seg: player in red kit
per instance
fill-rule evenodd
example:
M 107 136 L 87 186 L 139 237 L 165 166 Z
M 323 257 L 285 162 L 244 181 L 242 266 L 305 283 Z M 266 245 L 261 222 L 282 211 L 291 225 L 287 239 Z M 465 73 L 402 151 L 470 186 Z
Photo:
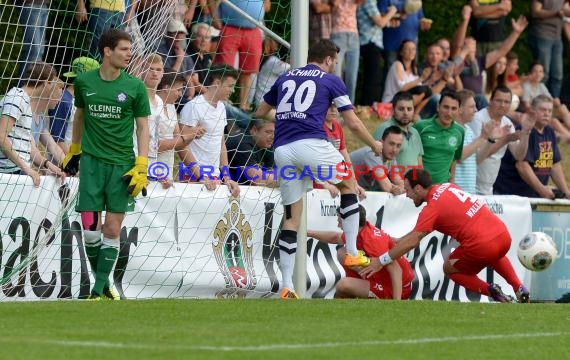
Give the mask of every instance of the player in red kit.
M 408 197 L 419 207 L 424 202 L 428 202 L 420 213 L 415 227 L 410 233 L 395 241 L 397 245 L 377 258 L 371 259 L 371 265 L 361 271 L 360 275 L 368 277 L 417 246 L 423 237 L 435 230 L 453 237 L 461 244 L 444 262 L 443 270 L 453 281 L 469 290 L 488 296 L 499 302 L 510 302 L 510 297 L 504 294 L 498 285 L 486 283 L 476 276 L 484 267 L 491 267 L 513 287 L 519 302 L 529 302 L 529 292 L 517 276 L 512 265 L 506 256 L 511 244 L 511 238 L 504 223 L 495 215 L 477 197 L 465 192 L 451 182 L 433 186 L 431 176 L 427 171 L 420 169 L 413 171 L 408 171 L 405 176 L 404 186 Z
M 323 128 L 325 131 L 327 139 L 340 153 L 344 159 L 347 166 L 351 163 L 350 157 L 346 147 L 345 138 L 342 126 L 338 120 L 339 113 L 335 105 L 331 104 L 328 110 Z M 335 198 L 340 192 L 335 185 L 326 181 L 313 181 L 313 189 L 325 189 L 329 191 L 331 197 Z M 365 190 L 361 186 L 357 184 L 356 187 L 357 194 L 360 200 L 364 199 L 366 196 Z M 354 174 L 354 170 L 350 167 L 350 171 Z
M 347 276 L 339 281 L 336 285 L 336 298 L 370 298 L 404 300 L 409 299 L 411 291 L 411 286 L 414 276 L 413 271 L 406 257 L 401 257 L 372 275 L 369 279 L 363 279 L 358 273 L 361 267 L 352 267 L 343 266 Z M 379 256 L 395 246 L 395 244 L 388 234 L 366 221 L 366 209 L 359 204 L 359 231 L 357 237 L 357 249 L 370 258 Z M 344 234 L 338 232 L 308 231 L 307 235 L 323 242 L 335 244 L 345 244 Z M 347 250 L 343 247 L 338 250 L 338 257 L 341 264 Z

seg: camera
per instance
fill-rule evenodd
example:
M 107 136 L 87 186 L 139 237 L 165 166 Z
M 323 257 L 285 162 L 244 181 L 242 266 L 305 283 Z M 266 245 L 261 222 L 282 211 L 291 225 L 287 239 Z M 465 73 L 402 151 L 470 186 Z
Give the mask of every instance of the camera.
M 565 197 L 565 196 L 564 192 L 559 189 L 556 188 L 552 190 L 554 195 L 554 198 L 557 199 L 564 199 Z

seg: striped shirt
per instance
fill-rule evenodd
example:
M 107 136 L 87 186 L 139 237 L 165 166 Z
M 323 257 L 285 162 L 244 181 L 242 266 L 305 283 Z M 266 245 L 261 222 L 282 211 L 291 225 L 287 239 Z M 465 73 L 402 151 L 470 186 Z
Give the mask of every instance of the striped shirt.
M 0 121 L 4 121 L 4 115 L 14 119 L 15 121 L 8 135 L 8 138 L 12 144 L 12 148 L 25 163 L 31 165 L 31 158 L 30 154 L 31 148 L 31 128 L 33 117 L 29 97 L 22 88 L 12 88 L 0 102 L 0 114 L 2 118 Z M 2 150 L 0 153 L 0 173 L 11 173 L 22 170 L 8 158 Z
M 369 43 L 372 43 L 382 50 L 383 48 L 383 32 L 382 28 L 376 25 L 373 18 L 382 14 L 378 9 L 376 0 L 366 0 L 362 5 L 358 7 L 357 14 L 357 21 L 360 41 L 360 45 L 365 45 Z
M 477 171 L 476 154 L 474 153 L 463 161 L 458 163 L 456 167 L 455 184 L 465 191 L 472 194 L 476 194 L 476 183 Z M 469 144 L 473 142 L 475 138 L 473 131 L 467 126 L 465 126 L 464 142 L 463 144 L 464 148 Z

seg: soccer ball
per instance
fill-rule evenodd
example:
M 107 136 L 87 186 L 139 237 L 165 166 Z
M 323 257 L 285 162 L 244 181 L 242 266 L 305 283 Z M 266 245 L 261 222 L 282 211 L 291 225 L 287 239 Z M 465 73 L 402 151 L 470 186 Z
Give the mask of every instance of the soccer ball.
M 556 245 L 550 236 L 542 232 L 533 232 L 528 234 L 520 241 L 517 254 L 522 265 L 526 268 L 532 271 L 541 271 L 547 269 L 555 260 L 557 256 L 557 252 Z

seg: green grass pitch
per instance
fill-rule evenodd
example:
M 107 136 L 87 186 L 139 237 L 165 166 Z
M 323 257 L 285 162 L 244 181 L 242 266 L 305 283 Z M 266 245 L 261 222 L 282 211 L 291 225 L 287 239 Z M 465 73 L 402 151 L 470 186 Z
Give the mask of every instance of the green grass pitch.
M 129 300 L 118 302 L 55 301 L 43 302 L 3 302 L 0 307 L 0 359 L 297 359 L 563 359 L 569 356 L 566 346 L 570 340 L 570 318 L 567 304 L 498 304 L 420 301 L 399 302 L 366 300 L 306 300 L 292 301 L 270 300 Z

